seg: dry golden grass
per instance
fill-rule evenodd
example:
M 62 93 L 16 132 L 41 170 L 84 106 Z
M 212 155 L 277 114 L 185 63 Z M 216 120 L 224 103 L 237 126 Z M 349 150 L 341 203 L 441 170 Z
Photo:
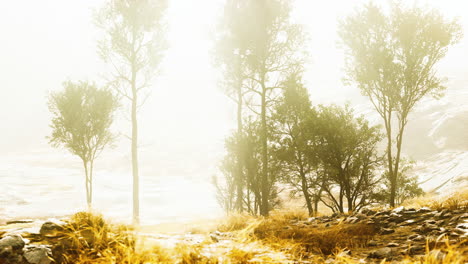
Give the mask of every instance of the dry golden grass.
M 436 195 L 430 194 L 420 197 L 413 198 L 408 200 L 403 203 L 404 206 L 417 208 L 424 207 L 428 207 L 437 210 L 447 209 L 452 210 L 468 210 L 468 187 L 459 191 L 452 193 L 448 195 Z
M 273 243 L 281 245 L 285 240 L 290 243 L 294 243 L 303 250 L 299 250 L 300 253 L 306 252 L 314 254 L 318 254 L 329 255 L 336 252 L 342 248 L 351 248 L 362 247 L 375 235 L 377 230 L 373 227 L 365 224 L 360 224 L 348 225 L 342 224 L 325 228 L 321 227 L 296 226 L 294 225 L 285 227 L 284 225 L 267 219 L 263 222 L 255 229 L 254 233 L 256 237 L 269 243 Z M 296 247 L 295 251 L 299 251 Z
M 339 224 L 328 227 L 309 225 L 302 223 L 307 218 L 307 214 L 299 211 L 275 211 L 267 218 L 244 215 L 232 215 L 220 224 L 219 230 L 223 232 L 230 232 L 229 240 L 222 243 L 216 243 L 207 236 L 205 240 L 198 243 L 179 243 L 173 247 L 164 247 L 157 244 L 145 245 L 143 240 L 129 227 L 111 224 L 105 221 L 101 216 L 87 213 L 79 213 L 73 216 L 68 223 L 59 242 L 59 248 L 54 251 L 62 253 L 62 258 L 58 259 L 57 263 L 92 264 L 154 264 L 159 263 L 194 264 L 198 263 L 207 264 L 288 263 L 287 260 L 306 260 L 312 263 L 324 263 L 333 256 L 333 263 L 360 263 L 358 259 L 342 253 L 344 248 L 359 251 L 376 233 L 372 226 L 361 224 Z M 452 245 L 446 243 L 434 250 L 434 244 L 428 241 L 426 255 L 418 258 L 404 258 L 400 263 L 431 264 L 465 263 L 467 252 L 466 244 Z M 391 263 L 384 260 L 380 263 Z

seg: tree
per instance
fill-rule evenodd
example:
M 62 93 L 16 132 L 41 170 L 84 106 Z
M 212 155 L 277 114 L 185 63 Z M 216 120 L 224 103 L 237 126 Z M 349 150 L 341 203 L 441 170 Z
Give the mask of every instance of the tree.
M 410 174 L 410 172 L 413 168 L 414 162 L 401 159 L 401 169 L 398 176 L 399 181 L 395 195 L 395 204 L 398 205 L 402 204 L 405 200 L 419 196 L 423 195 L 424 191 L 419 186 L 418 179 L 417 175 Z M 383 187 L 380 191 L 376 193 L 375 198 L 376 201 L 381 202 L 388 201 L 390 196 L 390 192 L 387 188 Z M 383 186 L 387 186 L 390 184 L 387 170 L 383 179 Z
M 293 72 L 301 72 L 303 55 L 299 52 L 303 39 L 302 27 L 296 24 L 291 23 L 290 19 L 291 3 L 287 0 L 267 0 L 249 1 L 245 0 L 237 2 L 236 20 L 238 21 L 230 34 L 235 42 L 236 49 L 242 56 L 242 75 L 244 80 L 243 84 L 248 91 L 245 95 L 244 101 L 253 113 L 259 117 L 260 123 L 260 141 L 262 162 L 261 175 L 261 200 L 260 211 L 261 215 L 267 215 L 271 207 L 269 203 L 270 188 L 276 175 L 270 175 L 268 145 L 269 132 L 268 125 L 273 104 L 277 98 L 282 82 Z
M 55 147 L 63 146 L 73 154 L 81 158 L 85 172 L 85 177 L 86 195 L 88 207 L 90 210 L 92 205 L 93 175 L 94 162 L 103 149 L 113 141 L 114 137 L 110 131 L 110 127 L 113 121 L 113 114 L 117 107 L 117 102 L 115 98 L 109 90 L 99 89 L 93 84 L 86 82 L 69 82 L 64 83 L 64 90 L 59 92 L 51 93 L 49 100 L 49 108 L 53 116 L 51 126 L 52 130 L 52 134 L 49 138 L 50 144 Z
M 215 65 L 222 69 L 223 75 L 223 84 L 226 95 L 236 103 L 237 111 L 236 115 L 237 123 L 237 135 L 243 134 L 243 123 L 242 125 L 244 101 L 243 98 L 245 90 L 243 86 L 244 76 L 241 69 L 245 59 L 245 50 L 242 50 L 241 43 L 237 33 L 243 22 L 238 19 L 241 15 L 243 1 L 233 0 L 228 0 L 225 5 L 223 16 L 218 26 L 218 34 L 216 39 L 215 52 Z M 229 208 L 234 209 L 240 212 L 244 210 L 243 205 L 244 183 L 242 149 L 237 147 L 237 151 L 230 158 L 236 159 L 231 161 L 236 169 L 233 176 L 231 184 L 236 190 L 236 195 L 235 208 Z
M 238 153 L 240 152 L 242 168 L 241 176 L 243 176 L 242 180 L 242 207 L 249 213 L 256 215 L 260 213 L 262 201 L 261 171 L 262 165 L 260 141 L 259 131 L 260 125 L 258 121 L 251 118 L 246 118 L 243 122 L 244 126 L 242 135 L 235 132 L 225 140 L 226 155 L 221 164 L 221 170 L 224 176 L 224 180 L 221 184 L 216 177 L 213 182 L 217 190 L 217 194 L 218 200 L 222 207 L 229 212 L 237 209 L 238 191 L 236 183 L 238 174 L 237 161 Z M 278 181 L 274 177 L 268 188 L 269 204 L 273 207 L 279 204 L 278 195 L 278 187 L 274 184 Z M 270 175 L 279 175 L 280 165 L 274 161 L 269 168 Z
M 435 66 L 446 54 L 449 46 L 458 42 L 462 35 L 461 27 L 455 20 L 451 21 L 445 20 L 436 10 L 426 10 L 415 7 L 406 9 L 396 3 L 391 6 L 391 12 L 387 15 L 378 7 L 371 3 L 366 5 L 348 18 L 341 22 L 339 31 L 343 44 L 347 51 L 346 64 L 347 80 L 356 84 L 364 95 L 368 97 L 376 110 L 383 120 L 387 139 L 386 159 L 390 184 L 390 193 L 389 202 L 391 206 L 395 206 L 396 191 L 399 183 L 401 153 L 405 128 L 408 122 L 408 116 L 421 99 L 430 95 L 438 98 L 444 89 L 443 80 L 437 76 Z M 396 122 L 396 131 L 393 129 Z
M 167 6 L 167 0 L 110 0 L 100 11 L 96 19 L 96 23 L 106 34 L 104 39 L 100 42 L 98 47 L 100 54 L 104 61 L 113 67 L 113 74 L 111 84 L 122 98 L 128 99 L 131 105 L 131 121 L 132 125 L 131 140 L 133 186 L 133 224 L 139 224 L 139 183 L 138 160 L 138 130 L 137 111 L 146 100 L 149 94 L 147 90 L 155 73 L 159 67 L 166 44 L 164 36 L 165 29 L 163 19 Z M 146 97 L 140 97 L 145 89 L 147 92 Z
M 317 159 L 315 153 L 315 145 L 317 141 L 313 131 L 316 114 L 312 107 L 307 90 L 302 84 L 300 76 L 292 75 L 285 81 L 284 86 L 283 95 L 276 107 L 272 118 L 276 124 L 275 129 L 276 142 L 272 150 L 275 159 L 279 160 L 282 168 L 283 179 L 294 187 L 294 190 L 300 192 L 304 198 L 310 216 L 314 214 L 313 200 L 316 192 L 310 193 L 318 185 L 318 178 L 316 172 L 318 165 Z
M 347 107 L 343 108 L 335 106 L 321 107 L 319 114 L 319 119 L 316 126 L 317 132 L 320 138 L 317 147 L 317 155 L 320 160 L 328 184 L 322 185 L 324 191 L 327 195 L 328 201 L 322 199 L 323 203 L 334 211 L 345 212 L 346 205 L 348 212 L 356 210 L 368 203 L 379 180 L 375 176 L 375 171 L 380 164 L 380 159 L 377 154 L 377 144 L 381 140 L 383 135 L 379 132 L 380 127 L 376 126 L 370 126 L 367 120 L 362 117 L 355 118 L 352 110 Z M 338 192 L 338 197 L 333 193 Z M 347 204 L 343 203 L 346 198 Z

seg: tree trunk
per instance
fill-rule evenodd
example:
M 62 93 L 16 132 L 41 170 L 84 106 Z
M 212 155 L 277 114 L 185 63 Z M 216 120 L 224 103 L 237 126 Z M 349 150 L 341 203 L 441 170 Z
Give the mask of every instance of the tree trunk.
M 86 195 L 86 199 L 87 203 L 88 211 L 91 211 L 92 206 L 91 208 L 90 187 L 90 179 L 88 166 L 88 162 L 84 160 L 83 159 L 83 163 L 85 172 L 85 181 Z
M 315 198 L 314 201 L 314 216 L 317 216 L 318 214 L 318 204 L 320 200 L 320 198 Z
M 90 188 L 89 197 L 89 205 L 90 209 L 92 207 L 93 193 L 93 175 L 94 163 L 91 159 L 90 163 L 89 174 L 89 190 Z
M 353 199 L 352 198 L 350 195 L 347 195 L 348 211 L 348 213 L 352 213 L 350 212 L 354 211 Z
M 308 211 L 309 216 L 313 216 L 314 212 L 312 205 L 311 197 L 310 196 L 308 191 L 307 184 L 306 176 L 301 171 L 301 187 L 306 203 L 306 204 Z
M 397 136 L 397 152 L 395 160 L 395 166 L 393 171 L 394 175 L 393 192 L 393 206 L 395 206 L 397 187 L 398 189 L 398 175 L 399 167 L 401 152 L 403 136 L 405 126 L 404 121 L 401 121 L 401 127 Z
M 262 167 L 261 190 L 262 195 L 261 199 L 260 214 L 263 216 L 267 216 L 269 212 L 269 197 L 268 174 L 268 161 L 267 138 L 267 131 L 266 108 L 266 88 L 263 82 L 262 84 L 261 105 L 261 134 L 262 156 L 262 161 L 263 169 Z
M 139 184 L 138 161 L 138 135 L 137 112 L 137 103 L 138 101 L 136 85 L 136 74 L 134 71 L 132 74 L 132 108 L 131 112 L 132 130 L 132 140 L 131 144 L 132 164 L 133 186 L 133 225 L 139 225 L 140 221 L 139 216 Z
M 340 186 L 339 199 L 339 208 L 338 208 L 340 213 L 344 213 L 344 206 L 343 199 L 344 197 L 343 192 L 343 188 L 344 187 Z
M 240 212 L 244 211 L 243 210 L 243 168 L 243 157 L 242 149 L 238 146 L 238 151 L 237 156 L 238 154 L 237 167 L 237 182 L 236 180 L 237 188 L 237 194 L 236 209 Z M 242 84 L 240 83 L 238 88 L 237 89 L 237 95 L 238 99 L 237 104 L 237 132 L 239 137 L 239 141 L 241 139 L 242 131 L 242 102 L 243 104 L 242 95 Z M 241 143 L 239 142 L 238 141 L 238 145 Z
M 391 207 L 395 207 L 395 196 L 396 186 L 394 173 L 393 168 L 392 146 L 392 139 L 391 118 L 391 108 L 389 111 L 388 117 L 384 119 L 387 137 L 387 152 L 388 170 L 388 175 L 390 182 L 390 192 L 389 203 Z

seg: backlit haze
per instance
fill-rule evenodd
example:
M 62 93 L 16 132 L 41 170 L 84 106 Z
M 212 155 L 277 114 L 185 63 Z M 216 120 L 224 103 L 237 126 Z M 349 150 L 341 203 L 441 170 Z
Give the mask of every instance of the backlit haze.
M 62 88 L 62 82 L 68 80 L 91 80 L 102 84 L 108 70 L 97 54 L 96 44 L 102 34 L 93 23 L 93 11 L 102 6 L 102 0 L 52 0 L 4 1 L 0 6 L 0 120 L 0 218 L 12 216 L 18 217 L 59 216 L 85 208 L 84 176 L 81 161 L 64 150 L 50 147 L 46 138 L 50 132 L 50 116 L 47 105 L 48 92 Z M 141 215 L 143 225 L 169 221 L 184 221 L 199 217 L 209 218 L 221 215 L 210 180 L 212 175 L 219 175 L 218 166 L 224 151 L 224 138 L 235 125 L 235 106 L 224 94 L 219 84 L 222 77 L 213 66 L 213 34 L 224 4 L 224 0 L 169 0 L 167 18 L 169 47 L 159 73 L 154 79 L 150 97 L 139 114 L 140 137 L 141 195 Z M 330 1 L 296 0 L 292 17 L 304 26 L 310 38 L 306 48 L 311 55 L 304 78 L 313 103 L 349 103 L 360 112 L 371 113 L 367 101 L 356 88 L 344 87 L 342 83 L 343 53 L 337 45 L 338 37 L 336 33 L 337 19 L 343 18 L 357 6 L 368 1 Z M 118 117 L 113 130 L 121 135 L 114 148 L 105 150 L 96 162 L 94 206 L 106 215 L 117 216 L 128 222 L 131 214 L 131 199 L 130 142 L 127 138 L 130 126 L 126 107 L 117 112 Z M 453 47 L 439 65 L 439 73 L 449 78 L 447 94 L 453 93 L 450 84 L 454 82 L 462 83 L 468 90 L 468 39 L 466 35 L 460 43 Z M 468 28 L 468 1 L 454 0 L 425 0 L 416 3 L 440 9 L 447 18 L 458 17 L 464 29 Z M 384 4 L 388 1 L 375 1 Z

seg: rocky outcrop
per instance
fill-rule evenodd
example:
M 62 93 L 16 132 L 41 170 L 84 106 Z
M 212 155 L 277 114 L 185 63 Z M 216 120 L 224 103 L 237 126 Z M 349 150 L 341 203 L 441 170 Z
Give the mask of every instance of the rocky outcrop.
M 364 224 L 373 226 L 377 231 L 376 235 L 370 240 L 365 247 L 352 251 L 354 256 L 358 259 L 366 259 L 367 262 L 378 262 L 383 259 L 399 261 L 405 256 L 414 257 L 426 254 L 428 249 L 431 254 L 437 254 L 438 258 L 442 257 L 445 253 L 444 249 L 447 242 L 452 245 L 468 246 L 468 212 L 465 210 L 449 210 L 447 209 L 435 210 L 425 207 L 419 209 L 399 207 L 392 210 L 373 210 L 366 208 L 356 213 L 348 215 L 344 214 L 335 214 L 330 216 L 312 217 L 305 221 L 292 220 L 291 225 L 298 226 L 313 226 L 319 228 L 327 228 L 337 225 L 344 225 Z

